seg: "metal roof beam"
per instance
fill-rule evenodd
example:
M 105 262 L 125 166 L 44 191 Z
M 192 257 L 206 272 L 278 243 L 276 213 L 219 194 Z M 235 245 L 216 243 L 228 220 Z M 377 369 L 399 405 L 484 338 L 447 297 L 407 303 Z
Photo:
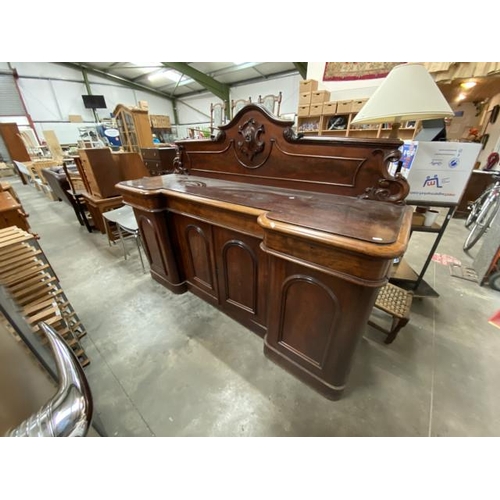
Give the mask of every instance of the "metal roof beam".
M 300 74 L 303 79 L 306 79 L 307 75 L 307 69 L 308 63 L 306 62 L 293 62 L 294 65 Z
M 105 71 L 97 69 L 87 65 L 80 63 L 64 62 L 58 62 L 58 64 L 75 69 L 80 71 L 85 70 L 90 73 L 100 76 L 114 82 L 132 89 L 139 90 L 153 94 L 172 101 L 172 97 L 166 93 L 153 89 L 142 84 L 137 83 L 125 78 L 109 74 Z
M 285 71 L 265 76 L 267 81 L 291 75 L 297 75 L 297 70 L 287 70 Z M 231 83 L 231 88 L 254 83 L 258 83 L 263 81 L 263 77 L 257 77 L 249 80 L 248 79 L 235 82 Z M 182 99 L 191 97 L 208 92 L 207 91 L 206 88 L 202 90 L 197 90 L 190 92 L 185 93 L 178 95 L 178 99 Z
M 201 72 L 184 62 L 161 62 L 165 66 L 171 68 L 187 76 L 206 88 L 208 90 L 226 103 L 226 112 L 230 104 L 230 87 Z

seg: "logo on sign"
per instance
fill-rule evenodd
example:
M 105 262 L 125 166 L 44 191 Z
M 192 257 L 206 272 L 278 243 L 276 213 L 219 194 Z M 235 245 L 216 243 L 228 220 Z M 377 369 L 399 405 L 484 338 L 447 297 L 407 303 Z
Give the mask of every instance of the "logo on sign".
M 459 158 L 455 157 L 450 160 L 448 164 L 450 168 L 456 168 L 459 164 L 460 161 Z
M 422 187 L 434 187 L 441 188 L 443 187 L 437 174 L 433 175 L 435 176 L 427 176 L 424 182 Z

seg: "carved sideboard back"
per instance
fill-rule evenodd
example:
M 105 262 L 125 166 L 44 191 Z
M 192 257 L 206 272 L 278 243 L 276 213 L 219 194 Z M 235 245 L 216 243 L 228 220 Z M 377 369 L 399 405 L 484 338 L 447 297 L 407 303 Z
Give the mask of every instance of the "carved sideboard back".
M 402 204 L 409 191 L 409 185 L 402 176 L 392 177 L 388 172 L 388 163 L 399 159 L 399 141 L 385 139 L 307 138 L 296 136 L 292 129 L 293 122 L 279 120 L 269 114 L 265 108 L 256 104 L 251 104 L 241 109 L 229 124 L 220 127 L 220 131 L 215 139 L 177 141 L 179 151 L 175 162 L 177 172 L 232 181 L 351 196 Z

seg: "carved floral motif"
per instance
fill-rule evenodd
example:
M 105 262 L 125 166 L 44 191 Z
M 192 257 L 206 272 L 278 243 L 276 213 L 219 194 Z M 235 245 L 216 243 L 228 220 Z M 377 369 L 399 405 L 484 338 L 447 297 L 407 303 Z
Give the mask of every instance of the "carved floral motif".
M 237 141 L 237 149 L 252 162 L 255 156 L 262 152 L 265 146 L 264 142 L 260 140 L 260 134 L 264 133 L 264 125 L 258 125 L 253 118 L 252 118 L 239 127 L 238 133 L 243 136 L 243 141 Z

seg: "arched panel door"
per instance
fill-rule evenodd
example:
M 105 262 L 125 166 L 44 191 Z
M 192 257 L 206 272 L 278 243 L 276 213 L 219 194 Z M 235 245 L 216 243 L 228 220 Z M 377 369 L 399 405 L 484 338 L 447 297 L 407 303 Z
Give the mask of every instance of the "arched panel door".
M 226 229 L 214 227 L 214 247 L 217 265 L 217 273 L 220 290 L 220 304 L 225 309 L 258 333 L 265 333 L 266 311 L 267 302 L 266 297 L 267 290 L 266 286 L 267 276 L 267 256 L 260 248 L 260 239 L 249 236 Z
M 312 365 L 320 370 L 323 368 L 329 349 L 329 345 L 335 332 L 335 328 L 339 315 L 339 305 L 337 297 L 326 284 L 314 277 L 303 274 L 297 274 L 288 277 L 283 283 L 281 294 L 278 331 L 278 342 L 281 347 L 302 358 L 305 363 Z
M 183 293 L 187 290 L 184 283 L 180 276 L 175 253 L 172 249 L 172 235 L 168 229 L 166 217 L 164 212 L 150 212 L 134 209 L 143 242 L 146 255 L 150 264 L 150 271 L 153 278 L 161 283 L 175 293 Z
M 208 295 L 216 299 L 218 295 L 212 247 L 212 229 L 210 225 L 195 219 L 175 214 L 173 214 L 180 253 L 179 257 L 182 261 L 186 280 L 194 292 L 201 291 L 204 296 Z

